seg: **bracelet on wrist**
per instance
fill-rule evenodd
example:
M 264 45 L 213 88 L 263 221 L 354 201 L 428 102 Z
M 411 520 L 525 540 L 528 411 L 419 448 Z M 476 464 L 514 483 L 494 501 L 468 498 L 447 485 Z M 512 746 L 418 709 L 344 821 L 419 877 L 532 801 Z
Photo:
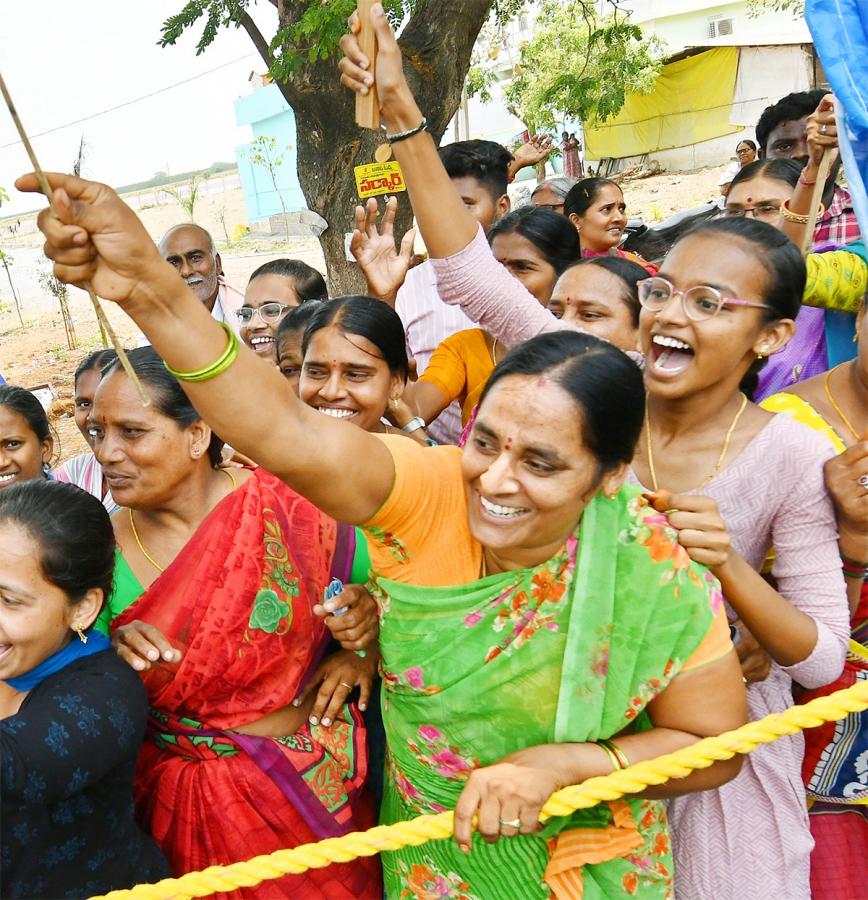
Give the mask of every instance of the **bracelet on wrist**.
M 866 562 L 855 560 L 854 558 L 850 557 L 843 553 L 839 553 L 842 562 L 851 566 L 859 568 L 868 568 L 868 561 L 864 561 Z
M 237 335 L 226 323 L 220 322 L 220 326 L 226 333 L 228 337 L 228 343 L 222 354 L 212 364 L 198 370 L 185 372 L 174 369 L 164 362 L 165 367 L 169 374 L 179 381 L 190 382 L 203 382 L 215 378 L 229 369 L 237 358 L 239 351 L 239 343 Z
M 413 128 L 392 134 L 386 133 L 386 140 L 391 144 L 405 140 L 427 129 L 428 126 L 427 119 L 423 116 L 420 124 Z
M 623 751 L 612 740 L 600 740 L 595 743 L 606 753 L 613 765 L 615 771 L 617 771 L 628 768 L 630 763 Z
M 782 204 L 780 211 L 781 217 L 785 220 L 792 223 L 804 225 L 808 224 L 810 216 L 793 213 L 789 207 L 789 199 Z M 818 223 L 826 211 L 824 204 L 820 203 L 818 207 L 817 218 Z
M 868 579 L 868 564 L 857 563 L 842 556 L 842 572 L 845 578 L 860 580 L 864 580 Z
M 425 421 L 421 416 L 416 416 L 401 428 L 402 432 L 410 434 L 420 429 L 423 429 L 427 426 Z
M 814 186 L 816 183 L 816 179 L 813 181 L 809 181 L 805 179 L 804 175 L 804 171 L 800 175 L 798 180 L 801 185 L 808 186 Z

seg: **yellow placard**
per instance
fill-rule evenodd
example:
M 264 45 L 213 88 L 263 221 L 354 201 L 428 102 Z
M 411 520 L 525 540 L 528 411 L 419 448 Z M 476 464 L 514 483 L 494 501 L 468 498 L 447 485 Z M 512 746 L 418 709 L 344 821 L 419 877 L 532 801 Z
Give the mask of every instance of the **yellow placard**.
M 373 163 L 355 167 L 354 171 L 359 199 L 365 199 L 369 197 L 406 191 L 406 187 L 400 165 L 395 160 L 381 163 Z

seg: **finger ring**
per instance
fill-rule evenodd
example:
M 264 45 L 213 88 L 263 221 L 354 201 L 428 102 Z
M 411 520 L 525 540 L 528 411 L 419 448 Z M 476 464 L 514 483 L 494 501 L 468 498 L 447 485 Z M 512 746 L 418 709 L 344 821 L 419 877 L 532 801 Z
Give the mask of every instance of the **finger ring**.
M 521 824 L 520 817 L 512 820 L 505 820 L 501 818 L 499 820 L 501 827 L 519 828 Z
M 348 684 L 342 681 L 338 683 L 340 684 L 340 685 L 345 687 L 349 690 L 353 690 L 353 685 Z
M 828 127 L 827 124 L 823 124 L 820 128 L 820 132 L 822 135 L 826 135 Z
M 868 474 L 863 474 L 857 479 L 857 483 L 865 489 L 868 490 Z

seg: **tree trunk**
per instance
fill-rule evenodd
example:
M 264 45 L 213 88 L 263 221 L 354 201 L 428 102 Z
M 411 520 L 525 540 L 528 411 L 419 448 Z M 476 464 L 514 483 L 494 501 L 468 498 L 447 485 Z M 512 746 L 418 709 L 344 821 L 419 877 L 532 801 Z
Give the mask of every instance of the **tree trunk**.
M 277 84 L 296 116 L 298 176 L 308 207 L 329 222 L 320 238 L 332 295 L 364 291 L 364 280 L 354 264 L 345 259 L 344 234 L 352 230 L 353 209 L 358 200 L 353 167 L 372 162 L 375 148 L 384 141 L 384 132 L 360 129 L 355 125 L 353 96 L 339 85 L 335 58 L 308 64 L 294 78 Z M 443 0 L 420 2 L 400 38 L 408 81 L 429 124 L 429 130 L 438 144 L 459 104 L 473 46 L 494 0 Z M 405 194 L 401 194 L 395 226 L 396 237 L 400 237 L 412 224 L 412 212 Z M 294 21 L 299 12 L 290 2 L 278 4 L 281 28 Z

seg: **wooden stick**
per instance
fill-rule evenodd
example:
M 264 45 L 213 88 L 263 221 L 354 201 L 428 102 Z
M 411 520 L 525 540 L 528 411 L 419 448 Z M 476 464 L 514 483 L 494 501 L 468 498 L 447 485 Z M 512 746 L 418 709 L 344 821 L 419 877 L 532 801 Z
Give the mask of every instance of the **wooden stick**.
M 358 38 L 360 48 L 369 60 L 369 72 L 373 75 L 375 71 L 377 48 L 376 35 L 370 21 L 370 14 L 372 6 L 378 0 L 358 0 L 357 7 L 361 28 Z M 376 129 L 380 127 L 379 105 L 377 96 L 376 85 L 372 85 L 366 95 L 356 94 L 355 107 L 355 116 L 356 124 L 363 128 Z
M 136 389 L 143 405 L 148 407 L 150 400 L 129 361 L 128 357 L 119 340 L 100 303 L 92 286 L 88 281 L 80 285 L 87 293 L 93 305 L 101 332 L 107 334 L 118 356 L 119 361 Z M 53 207 L 53 192 L 41 167 L 9 93 L 1 72 L 0 75 L 0 91 L 24 146 L 42 191 L 48 200 L 49 205 Z
M 820 203 L 822 198 L 833 159 L 833 155 L 827 148 L 824 152 L 818 167 L 818 171 L 811 198 L 811 205 L 808 214 L 808 221 L 806 225 L 801 247 L 802 255 L 806 256 L 811 250 L 814 232 L 818 217 Z

